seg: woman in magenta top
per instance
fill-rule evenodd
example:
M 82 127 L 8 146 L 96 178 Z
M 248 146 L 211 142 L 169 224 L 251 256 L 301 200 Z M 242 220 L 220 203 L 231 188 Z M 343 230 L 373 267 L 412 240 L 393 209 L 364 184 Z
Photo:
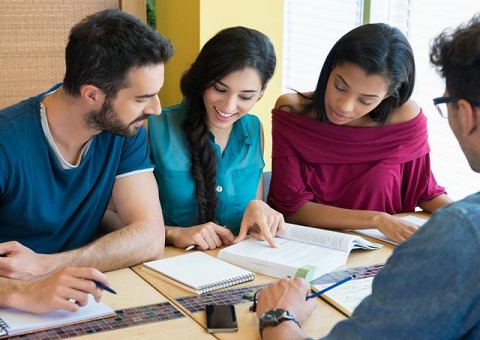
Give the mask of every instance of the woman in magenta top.
M 390 214 L 414 211 L 417 206 L 430 213 L 451 202 L 444 189 L 437 184 L 430 168 L 430 162 L 426 118 L 419 107 L 410 97 L 414 87 L 415 71 L 413 52 L 406 38 L 398 29 L 385 24 L 368 24 L 356 28 L 345 35 L 336 43 L 328 55 L 322 70 L 314 93 L 291 93 L 280 96 L 273 111 L 273 153 L 272 174 L 268 202 L 276 210 L 283 213 L 288 222 L 323 228 L 344 229 L 376 228 L 395 241 L 400 242 L 412 235 L 417 227 Z

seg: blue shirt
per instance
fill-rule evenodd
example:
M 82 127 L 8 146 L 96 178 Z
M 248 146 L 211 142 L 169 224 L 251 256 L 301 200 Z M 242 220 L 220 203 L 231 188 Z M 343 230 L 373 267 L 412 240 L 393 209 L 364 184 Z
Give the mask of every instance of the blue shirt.
M 158 184 L 164 219 L 167 226 L 189 227 L 199 224 L 195 191 L 195 182 L 190 170 L 191 166 L 190 153 L 184 131 L 183 126 L 187 112 L 187 104 L 185 100 L 180 104 L 163 109 L 161 116 L 149 117 L 149 142 L 152 161 L 155 165 L 154 174 Z M 243 215 L 249 201 L 255 199 L 260 178 L 263 171 L 264 163 L 261 145 L 261 129 L 259 119 L 255 116 L 247 114 L 235 122 L 226 147 L 222 156 L 220 148 L 215 142 L 213 134 L 210 134 L 210 142 L 217 155 L 217 164 L 216 187 L 218 198 L 218 203 L 216 211 L 216 222 L 221 225 L 227 226 L 234 234 L 238 233 Z
M 427 223 L 408 240 L 397 247 L 383 269 L 377 274 L 373 282 L 372 293 L 355 310 L 351 318 L 338 323 L 325 339 L 446 339 L 480 339 L 480 192 L 441 209 L 435 212 Z
M 54 253 L 80 247 L 92 241 L 107 206 L 116 177 L 138 171 L 151 171 L 152 165 L 148 157 L 145 130 L 141 129 L 135 137 L 127 138 L 103 132 L 93 137 L 90 147 L 78 167 L 70 169 L 62 169 L 42 129 L 40 117 L 40 103 L 46 92 L 0 111 L 0 242 L 16 240 L 38 253 Z

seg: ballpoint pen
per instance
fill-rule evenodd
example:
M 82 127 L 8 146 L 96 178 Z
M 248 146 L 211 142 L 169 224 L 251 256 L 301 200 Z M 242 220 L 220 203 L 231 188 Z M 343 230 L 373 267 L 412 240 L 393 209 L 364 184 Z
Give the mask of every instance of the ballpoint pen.
M 323 289 L 317 292 L 306 297 L 306 300 L 317 297 L 338 286 L 353 279 L 356 276 L 349 276 L 345 278 Z
M 115 291 L 111 288 L 107 286 L 101 282 L 96 280 L 92 280 L 96 285 L 96 286 L 113 294 L 117 294 L 116 291 Z

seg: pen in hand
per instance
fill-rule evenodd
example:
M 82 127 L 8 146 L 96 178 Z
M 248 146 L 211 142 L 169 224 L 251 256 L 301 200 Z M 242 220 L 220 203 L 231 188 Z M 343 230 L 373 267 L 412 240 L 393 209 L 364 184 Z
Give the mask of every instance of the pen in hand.
M 116 291 L 115 291 L 111 288 L 107 286 L 101 282 L 96 280 L 92 280 L 96 285 L 96 286 L 113 294 L 117 294 Z
M 354 274 L 353 276 L 349 276 L 327 287 L 317 292 L 306 297 L 306 300 L 317 297 L 338 286 L 353 279 L 355 276 Z

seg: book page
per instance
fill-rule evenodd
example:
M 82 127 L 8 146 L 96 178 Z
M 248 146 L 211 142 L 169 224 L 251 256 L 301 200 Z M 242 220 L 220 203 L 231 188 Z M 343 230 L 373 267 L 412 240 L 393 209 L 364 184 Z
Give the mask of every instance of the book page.
M 301 268 L 309 268 L 313 269 L 307 275 L 311 275 L 313 279 L 337 268 L 346 263 L 348 253 L 337 249 L 316 246 L 296 241 L 279 238 L 274 239 L 278 248 L 273 248 L 265 241 L 261 241 L 251 237 L 241 242 L 222 249 L 217 256 L 221 259 L 256 272 L 279 278 L 289 276 L 293 277 L 298 275 Z
M 333 231 L 286 223 L 285 226 L 285 232 L 277 237 L 329 248 L 341 250 L 347 252 L 355 248 L 374 249 L 382 247 L 379 245 L 368 241 L 358 236 Z

